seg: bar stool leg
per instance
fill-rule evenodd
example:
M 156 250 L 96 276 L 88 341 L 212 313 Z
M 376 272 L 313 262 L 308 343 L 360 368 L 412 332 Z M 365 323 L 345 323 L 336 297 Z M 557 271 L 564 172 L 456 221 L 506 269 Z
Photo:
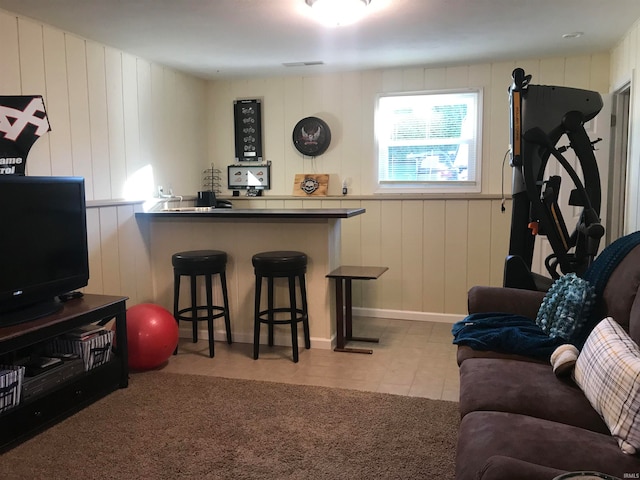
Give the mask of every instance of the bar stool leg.
M 254 360 L 258 359 L 259 353 L 260 329 L 261 324 L 259 316 L 260 308 L 261 291 L 262 277 L 256 274 L 255 302 L 254 335 L 253 356 Z
M 301 293 L 303 316 L 303 326 L 305 345 L 305 349 L 310 349 L 310 334 L 308 314 L 308 310 L 306 290 L 306 282 L 304 274 L 299 276 L 299 282 Z
M 274 343 L 274 323 L 273 325 L 274 317 L 274 282 L 273 277 L 268 277 L 268 317 L 267 317 L 269 321 L 268 326 L 268 345 L 273 347 Z
M 205 275 L 206 292 L 207 304 L 207 311 L 208 315 L 207 322 L 208 333 L 209 347 L 209 354 L 210 358 L 214 358 L 214 335 L 213 314 L 214 316 L 213 307 L 212 282 L 212 276 L 212 274 Z
M 191 285 L 191 312 L 192 320 L 198 317 L 197 310 L 196 287 L 196 279 L 197 279 L 196 275 L 190 275 Z M 194 320 L 192 323 L 192 338 L 194 344 L 198 341 L 198 334 L 197 321 Z
M 293 353 L 293 359 L 294 363 L 298 363 L 298 349 L 297 326 L 297 313 L 295 283 L 295 276 L 288 276 L 290 306 L 291 324 L 292 347 Z
M 224 314 L 225 321 L 225 325 L 227 340 L 228 344 L 232 344 L 232 337 L 230 319 L 229 307 L 227 286 L 226 279 L 226 275 L 225 271 L 220 272 L 220 277 L 223 295 L 223 303 L 225 311 L 225 316 Z
M 347 341 L 351 340 L 353 336 L 352 327 L 352 278 L 346 278 L 345 281 L 345 326 L 346 334 L 345 334 Z
M 173 313 L 179 328 L 178 311 L 179 300 L 180 280 L 180 275 L 174 274 L 174 311 Z M 178 348 L 177 344 L 173 354 L 177 356 Z

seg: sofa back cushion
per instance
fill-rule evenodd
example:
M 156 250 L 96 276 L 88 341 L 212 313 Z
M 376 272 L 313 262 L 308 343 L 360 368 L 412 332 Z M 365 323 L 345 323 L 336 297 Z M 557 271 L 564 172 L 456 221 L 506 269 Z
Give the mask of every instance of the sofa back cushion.
M 609 316 L 615 319 L 631 337 L 636 343 L 640 344 L 640 299 L 638 299 L 638 292 L 640 288 L 640 246 L 635 246 L 611 274 L 602 294 L 601 301 L 597 304 L 599 319 Z
M 623 451 L 629 454 L 640 452 L 640 348 L 613 318 L 608 317 L 597 324 L 589 336 L 577 360 L 574 372 L 574 378 L 593 407 L 602 417 Z

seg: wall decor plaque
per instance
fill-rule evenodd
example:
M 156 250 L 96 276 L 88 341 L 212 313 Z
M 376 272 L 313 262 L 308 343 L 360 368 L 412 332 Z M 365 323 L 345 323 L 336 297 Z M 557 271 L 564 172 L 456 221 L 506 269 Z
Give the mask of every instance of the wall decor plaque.
M 329 175 L 327 174 L 296 174 L 294 178 L 294 183 L 293 196 L 326 196 L 328 191 Z
M 314 157 L 323 154 L 329 147 L 331 140 L 331 132 L 329 127 L 326 122 L 316 117 L 306 117 L 298 122 L 294 128 L 292 136 L 294 145 L 297 150 L 304 155 Z
M 235 152 L 235 157 L 236 161 L 263 161 L 262 142 L 262 128 L 261 101 L 255 99 L 253 100 L 238 100 L 234 101 Z

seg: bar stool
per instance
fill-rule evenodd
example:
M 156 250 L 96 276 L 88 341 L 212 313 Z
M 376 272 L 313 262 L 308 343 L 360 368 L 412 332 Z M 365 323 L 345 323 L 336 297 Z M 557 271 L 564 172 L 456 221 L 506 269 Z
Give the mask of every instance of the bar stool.
M 224 316 L 228 344 L 232 343 L 226 279 L 226 270 L 227 256 L 226 252 L 215 250 L 195 250 L 176 253 L 172 255 L 172 262 L 174 274 L 174 316 L 179 325 L 180 320 L 192 322 L 193 342 L 198 342 L 198 321 L 207 321 L 209 346 L 209 356 L 214 358 L 214 335 L 213 320 Z M 180 276 L 190 276 L 191 290 L 191 307 L 179 309 Z M 212 277 L 216 274 L 220 276 L 224 306 L 213 305 Z M 196 281 L 198 276 L 204 276 L 206 289 L 206 305 L 198 305 L 196 295 Z M 206 315 L 198 315 L 199 311 L 206 311 Z M 174 354 L 178 353 L 176 347 Z
M 306 349 L 310 349 L 310 340 L 305 276 L 307 265 L 307 257 L 305 253 L 294 251 L 270 251 L 255 254 L 252 258 L 256 279 L 255 302 L 254 338 L 253 355 L 258 360 L 261 323 L 268 324 L 268 346 L 274 346 L 273 327 L 279 324 L 289 324 L 291 328 L 291 336 L 293 352 L 293 361 L 298 363 L 298 345 L 297 324 L 302 321 Z M 274 303 L 274 282 L 275 278 L 284 278 L 288 279 L 289 295 L 289 307 L 276 307 Z M 267 291 L 268 305 L 266 310 L 261 310 L 261 290 L 263 277 L 267 279 L 268 293 Z M 302 303 L 301 308 L 297 307 L 295 283 L 297 277 Z M 276 314 L 287 314 L 288 318 L 282 319 L 275 319 Z

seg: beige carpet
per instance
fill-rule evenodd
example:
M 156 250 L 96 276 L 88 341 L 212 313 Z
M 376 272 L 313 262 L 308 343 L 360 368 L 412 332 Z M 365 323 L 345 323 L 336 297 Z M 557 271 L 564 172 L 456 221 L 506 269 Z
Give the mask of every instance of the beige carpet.
M 453 479 L 458 412 L 457 403 L 418 398 L 329 388 L 167 373 L 153 371 L 132 375 L 129 388 L 117 391 L 0 457 L 0 476 L 4 479 L 198 479 Z

